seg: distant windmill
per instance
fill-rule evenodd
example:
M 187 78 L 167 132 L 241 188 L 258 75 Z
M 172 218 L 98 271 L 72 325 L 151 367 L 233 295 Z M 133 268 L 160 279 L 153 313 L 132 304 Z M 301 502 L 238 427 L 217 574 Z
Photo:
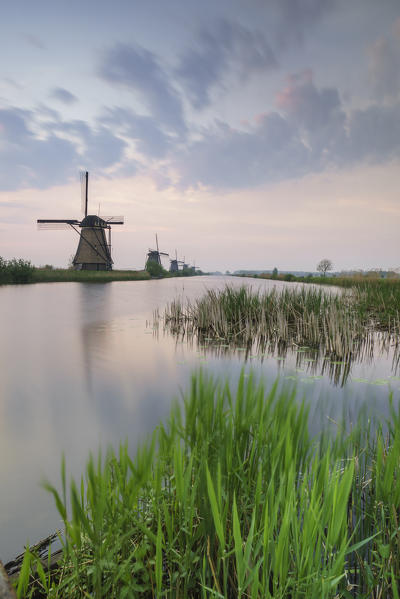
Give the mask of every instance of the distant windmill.
M 88 215 L 88 171 L 81 173 L 82 201 L 82 207 L 85 215 L 82 221 L 74 219 L 37 219 L 39 229 L 64 229 L 70 227 L 79 234 L 79 242 L 77 250 L 73 260 L 73 265 L 76 270 L 111 270 L 113 262 L 111 256 L 111 225 L 120 225 L 124 224 L 124 218 L 120 216 L 110 216 L 112 217 L 93 215 Z M 108 243 L 106 237 L 106 228 L 108 231 Z
M 174 259 L 170 259 L 170 272 L 175 272 L 179 271 L 179 264 L 184 264 L 184 262 L 177 259 L 177 250 L 175 250 L 175 257 Z
M 183 265 L 183 270 L 188 270 L 189 268 L 189 264 L 185 262 L 185 258 L 184 256 Z
M 149 249 L 147 255 L 146 262 L 146 266 L 148 262 L 154 262 L 161 266 L 162 266 L 161 260 L 161 256 L 169 256 L 169 254 L 164 252 L 159 252 L 158 240 L 157 233 L 156 236 L 156 250 L 152 249 Z

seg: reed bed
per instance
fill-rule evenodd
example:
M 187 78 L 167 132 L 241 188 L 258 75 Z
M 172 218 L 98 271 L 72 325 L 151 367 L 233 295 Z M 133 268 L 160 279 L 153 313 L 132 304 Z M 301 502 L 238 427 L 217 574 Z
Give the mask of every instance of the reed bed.
M 216 598 L 331 599 L 348 598 L 398 599 L 400 571 L 400 414 L 391 406 L 391 420 L 386 426 L 361 420 L 349 433 L 339 426 L 335 434 L 324 432 L 316 439 L 309 438 L 308 425 L 308 406 L 276 383 L 269 392 L 242 374 L 236 390 L 199 374 L 193 377 L 190 390 L 172 409 L 168 421 L 158 427 L 150 440 L 139 448 L 133 460 L 124 444 L 116 455 L 111 449 L 104 460 L 90 458 L 80 484 L 73 481 L 67 485 L 64 461 L 61 470 L 61 490 L 48 483 L 44 486 L 52 493 L 64 524 L 63 557 L 55 573 L 46 573 L 40 561 L 27 549 L 17 586 L 18 597 L 89 598 Z
M 388 298 L 378 293 L 372 299 L 365 289 L 352 288 L 343 293 L 334 293 L 313 287 L 301 287 L 279 291 L 275 288 L 266 292 L 254 291 L 246 286 L 236 289 L 228 286 L 221 291 L 208 290 L 204 296 L 192 302 L 174 301 L 166 307 L 163 317 L 168 330 L 181 337 L 197 335 L 199 339 L 226 340 L 228 344 L 250 347 L 255 343 L 261 352 L 271 343 L 283 350 L 289 346 L 306 347 L 322 350 L 328 356 L 349 360 L 373 346 L 377 338 L 374 332 L 381 331 L 379 340 L 382 347 L 399 343 L 400 327 L 399 304 L 384 321 L 380 313 L 385 313 L 388 302 L 395 303 L 390 294 Z

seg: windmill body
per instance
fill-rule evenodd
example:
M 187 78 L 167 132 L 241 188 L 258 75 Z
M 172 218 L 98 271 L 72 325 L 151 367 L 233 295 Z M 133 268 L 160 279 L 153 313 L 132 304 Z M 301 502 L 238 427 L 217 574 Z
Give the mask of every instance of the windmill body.
M 158 237 L 156 233 L 156 248 L 158 249 L 149 249 L 146 258 L 146 267 L 149 262 L 153 262 L 157 264 L 162 267 L 161 256 L 169 256 L 169 254 L 164 252 L 159 251 L 158 241 Z
M 177 252 L 175 249 L 175 258 L 171 259 L 170 260 L 170 272 L 178 272 L 179 270 L 179 265 L 182 264 L 183 266 L 184 262 L 183 261 L 179 261 L 177 257 Z
M 94 215 L 87 215 L 79 225 L 81 229 L 78 247 L 73 261 L 73 265 L 76 270 L 111 270 L 113 262 L 111 256 L 111 250 L 106 238 L 106 230 L 110 228 L 106 221 L 99 217 Z
M 124 223 L 123 217 L 103 217 L 87 214 L 88 196 L 88 172 L 85 172 L 83 180 L 84 188 L 84 206 L 85 216 L 81 221 L 70 219 L 38 219 L 39 228 L 53 229 L 66 228 L 70 227 L 79 234 L 79 241 L 77 250 L 73 260 L 73 267 L 77 270 L 111 270 L 113 263 L 111 255 L 111 225 L 119 225 Z M 107 238 L 106 231 L 108 231 L 108 240 Z

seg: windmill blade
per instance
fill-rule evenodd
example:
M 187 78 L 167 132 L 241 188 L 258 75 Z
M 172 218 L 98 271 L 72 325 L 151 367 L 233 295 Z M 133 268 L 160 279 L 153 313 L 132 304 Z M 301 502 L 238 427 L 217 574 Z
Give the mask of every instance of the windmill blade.
M 80 223 L 80 221 L 73 219 L 38 219 L 37 222 L 38 229 L 43 230 L 41 229 L 60 230 L 67 229 L 71 226 L 78 226 Z
M 124 224 L 124 216 L 104 216 L 102 215 L 98 218 L 100 218 L 109 224 Z
M 164 252 L 159 252 L 159 255 L 169 256 L 169 254 Z
M 81 187 L 81 207 L 82 213 L 86 216 L 87 216 L 87 212 L 88 192 L 88 172 L 86 171 L 81 171 L 80 173 Z

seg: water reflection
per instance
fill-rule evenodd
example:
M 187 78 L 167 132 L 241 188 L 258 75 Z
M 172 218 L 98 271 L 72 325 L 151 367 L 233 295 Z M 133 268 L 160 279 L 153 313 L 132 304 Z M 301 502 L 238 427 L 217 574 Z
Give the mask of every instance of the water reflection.
M 178 345 L 183 343 L 192 350 L 203 351 L 205 360 L 209 355 L 215 358 L 227 358 L 235 356 L 239 357 L 246 363 L 257 360 L 262 363 L 266 361 L 275 361 L 280 363 L 281 368 L 287 366 L 298 372 L 305 372 L 314 379 L 326 377 L 336 386 L 344 387 L 350 376 L 354 382 L 364 382 L 372 384 L 381 384 L 388 383 L 390 378 L 395 381 L 399 372 L 400 351 L 398 339 L 381 332 L 371 332 L 350 351 L 346 352 L 342 357 L 338 358 L 333 354 L 328 352 L 323 345 L 318 348 L 302 346 L 282 340 L 261 338 L 249 343 L 245 347 L 241 347 L 232 341 L 229 343 L 200 334 L 192 330 L 186 329 L 182 331 L 172 328 L 166 323 L 163 328 L 164 334 L 172 336 Z M 366 366 L 374 364 L 384 362 L 386 369 L 390 374 L 389 378 L 372 380 L 354 377 L 354 371 L 360 365 Z M 157 330 L 160 325 L 157 320 Z

